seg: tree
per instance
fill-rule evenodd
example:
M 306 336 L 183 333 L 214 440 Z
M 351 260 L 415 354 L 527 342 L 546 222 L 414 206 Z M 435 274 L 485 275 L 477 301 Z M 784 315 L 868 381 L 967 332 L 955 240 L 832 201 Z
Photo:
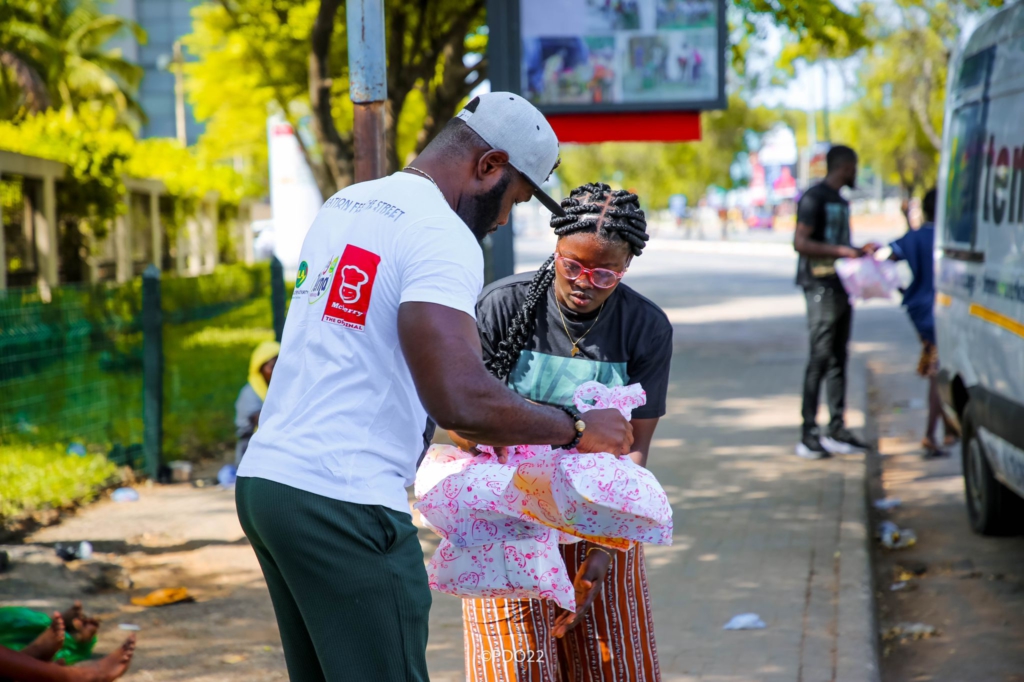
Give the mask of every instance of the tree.
M 234 127 L 229 121 L 243 120 L 247 138 L 235 138 L 240 147 L 251 146 L 265 133 L 254 124 L 271 110 L 279 111 L 297 131 L 304 127 L 301 120 L 308 115 L 314 143 L 296 136 L 324 197 L 352 182 L 352 104 L 348 97 L 347 38 L 341 0 L 220 0 L 194 9 L 195 32 L 184 40 L 189 51 L 199 59 L 187 66 L 190 96 L 197 115 L 218 131 Z M 487 61 L 481 58 L 487 37 L 481 30 L 485 19 L 484 0 L 387 0 L 385 4 L 388 71 L 388 112 L 387 147 L 389 167 L 396 170 L 410 153 L 419 152 L 451 117 L 475 85 L 486 76 Z M 254 94 L 241 102 L 235 97 L 239 88 L 225 84 L 227 74 L 243 74 L 246 91 Z
M 599 181 L 636 191 L 647 210 L 658 210 L 667 206 L 670 194 L 683 193 L 693 203 L 700 199 L 711 184 L 729 188 L 734 185 L 729 171 L 738 153 L 747 151 L 746 131 L 764 132 L 787 115 L 783 112 L 762 108 L 751 108 L 741 97 L 733 95 L 726 110 L 703 112 L 702 117 L 702 140 L 695 142 L 667 144 L 661 143 L 608 143 L 597 145 L 569 145 L 562 149 L 562 163 L 557 172 L 565 191 L 585 183 Z
M 138 25 L 121 17 L 103 13 L 95 0 L 8 0 L 0 14 L 0 65 L 5 73 L 0 85 L 6 96 L 3 114 L 10 119 L 23 109 L 26 113 L 39 112 L 51 106 L 73 108 L 87 102 L 110 104 L 122 115 L 122 122 L 142 121 L 144 115 L 135 97 L 143 72 L 141 68 L 125 60 L 118 50 L 107 47 L 110 40 L 123 32 L 129 32 L 141 43 L 145 43 L 146 35 Z
M 916 194 L 936 182 L 941 147 L 948 67 L 954 46 L 969 15 L 1000 5 L 1002 1 L 963 0 L 948 2 L 944 0 L 897 0 L 885 16 L 873 20 L 867 29 L 874 43 L 865 53 L 860 70 L 857 101 L 836 119 L 836 129 L 860 151 L 862 158 L 888 182 L 900 185 L 908 196 Z

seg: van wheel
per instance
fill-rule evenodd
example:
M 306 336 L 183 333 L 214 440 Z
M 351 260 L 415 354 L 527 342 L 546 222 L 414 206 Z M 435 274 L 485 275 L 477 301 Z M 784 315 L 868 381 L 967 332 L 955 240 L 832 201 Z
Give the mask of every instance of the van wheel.
M 995 478 L 988 460 L 985 448 L 977 431 L 968 406 L 963 425 L 962 455 L 967 509 L 971 527 L 977 533 L 984 535 L 1003 535 L 1013 530 L 1013 525 L 1019 522 L 1019 511 L 1023 505 L 1018 497 Z

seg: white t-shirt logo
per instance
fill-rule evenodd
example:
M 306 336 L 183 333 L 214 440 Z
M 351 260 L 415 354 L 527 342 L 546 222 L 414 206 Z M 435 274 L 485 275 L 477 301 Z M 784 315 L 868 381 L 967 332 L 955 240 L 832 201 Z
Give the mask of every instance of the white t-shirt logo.
M 347 304 L 354 304 L 359 300 L 362 294 L 362 287 L 369 281 L 369 275 L 361 269 L 352 265 L 347 265 L 342 268 L 341 273 L 342 280 L 338 292 L 343 302 Z

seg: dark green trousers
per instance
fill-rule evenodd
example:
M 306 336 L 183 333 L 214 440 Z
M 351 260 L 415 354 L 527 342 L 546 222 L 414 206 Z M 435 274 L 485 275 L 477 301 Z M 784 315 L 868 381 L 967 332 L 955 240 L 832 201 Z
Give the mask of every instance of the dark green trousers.
M 345 503 L 264 479 L 243 477 L 237 480 L 236 501 L 239 518 L 260 562 L 271 595 L 281 635 L 289 676 L 293 682 L 428 682 L 425 654 L 431 598 L 421 549 L 411 516 L 380 506 Z

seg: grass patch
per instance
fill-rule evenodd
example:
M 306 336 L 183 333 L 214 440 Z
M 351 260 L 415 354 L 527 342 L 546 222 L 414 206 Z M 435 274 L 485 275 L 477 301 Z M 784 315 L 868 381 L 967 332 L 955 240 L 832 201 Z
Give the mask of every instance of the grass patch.
M 185 458 L 195 460 L 205 456 L 215 456 L 234 446 L 234 404 L 240 390 L 247 381 L 249 360 L 253 350 L 260 342 L 274 339 L 269 298 L 260 297 L 247 302 L 230 311 L 205 320 L 164 326 L 165 371 L 164 382 L 164 456 L 166 460 Z
M 117 467 L 101 454 L 90 454 L 83 456 L 65 454 L 64 450 L 56 446 L 46 447 L 16 446 L 3 447 L 3 455 L 0 459 L 0 519 L 9 519 L 28 513 L 49 509 L 61 508 L 91 500 L 104 488 L 119 479 Z

